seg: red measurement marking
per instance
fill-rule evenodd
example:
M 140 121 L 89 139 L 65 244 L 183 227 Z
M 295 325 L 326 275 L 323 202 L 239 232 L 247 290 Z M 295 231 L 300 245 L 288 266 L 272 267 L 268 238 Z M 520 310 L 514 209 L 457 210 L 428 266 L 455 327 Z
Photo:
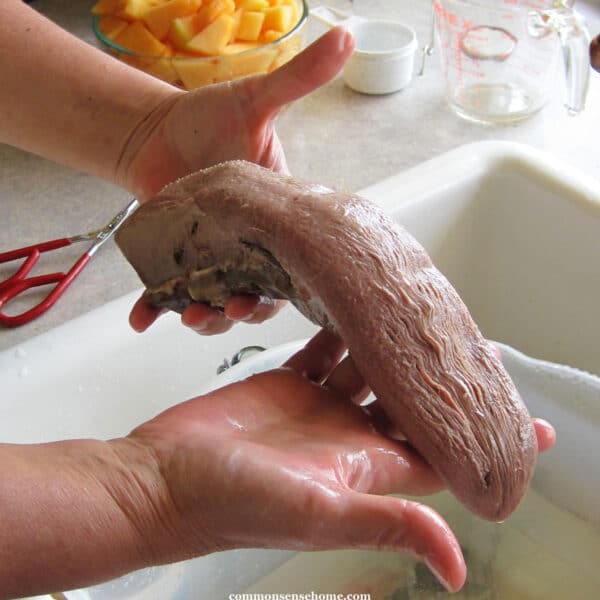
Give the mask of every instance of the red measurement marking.
M 524 8 L 539 10 L 549 7 L 551 4 L 550 2 L 538 1 L 533 0 L 529 1 L 523 0 L 503 0 L 503 3 L 508 6 L 518 6 Z
M 454 28 L 457 28 L 461 30 L 470 30 L 473 26 L 472 21 L 455 13 L 447 11 L 437 0 L 433 0 L 434 11 L 437 17 L 440 25 L 444 22 Z

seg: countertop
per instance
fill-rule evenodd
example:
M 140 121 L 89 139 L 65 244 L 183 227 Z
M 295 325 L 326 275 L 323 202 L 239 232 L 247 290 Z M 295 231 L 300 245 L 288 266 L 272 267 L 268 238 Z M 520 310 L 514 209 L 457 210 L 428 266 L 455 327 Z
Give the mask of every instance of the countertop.
M 592 73 L 586 112 L 577 117 L 568 117 L 561 105 L 558 75 L 556 98 L 538 114 L 522 124 L 500 127 L 482 126 L 459 119 L 446 105 L 443 80 L 437 56 L 429 58 L 425 75 L 414 80 L 407 90 L 387 96 L 360 95 L 348 89 L 339 78 L 293 105 L 280 116 L 277 128 L 285 149 L 290 169 L 296 176 L 349 191 L 356 191 L 460 145 L 481 140 L 508 140 L 528 144 L 548 152 L 588 175 L 600 178 L 600 154 L 597 149 L 600 135 L 600 74 Z M 14 148 L 0 145 L 0 251 L 45 240 L 84 232 L 102 226 L 128 202 L 127 192 L 97 178 L 71 170 Z M 53 309 L 41 318 L 20 328 L 0 330 L 0 350 L 9 348 L 141 286 L 139 281 L 112 242 L 99 252 L 77 281 Z M 378 14 L 399 19 L 416 28 L 420 47 L 429 39 L 430 3 L 426 0 L 402 2 L 355 0 L 354 5 L 359 14 Z M 89 15 L 93 0 L 35 0 L 33 7 L 73 33 L 94 44 Z M 83 249 L 79 247 L 58 252 L 41 265 L 44 269 L 61 270 L 69 265 Z M 600 2 L 578 2 L 578 8 L 587 18 L 592 33 L 600 33 Z M 306 36 L 311 40 L 325 31 L 321 23 L 309 22 Z M 332 0 L 327 4 L 348 10 L 352 5 L 350 1 Z M 8 273 L 0 270 L 0 277 Z

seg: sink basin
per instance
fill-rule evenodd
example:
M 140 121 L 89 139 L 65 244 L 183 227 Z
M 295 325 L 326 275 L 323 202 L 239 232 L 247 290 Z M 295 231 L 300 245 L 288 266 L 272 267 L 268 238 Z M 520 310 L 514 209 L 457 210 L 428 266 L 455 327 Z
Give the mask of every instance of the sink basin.
M 462 296 L 485 335 L 506 345 L 507 365 L 533 414 L 553 420 L 560 437 L 556 449 L 541 458 L 532 490 L 517 513 L 503 525 L 488 524 L 462 512 L 446 493 L 429 499 L 455 527 L 468 552 L 473 597 L 495 598 L 490 582 L 509 572 L 515 574 L 501 598 L 551 598 L 573 573 L 580 573 L 580 588 L 570 589 L 569 598 L 587 598 L 585 584 L 600 589 L 600 580 L 585 557 L 600 555 L 600 469 L 591 457 L 600 456 L 600 387 L 595 387 L 600 371 L 600 186 L 538 151 L 508 143 L 488 142 L 468 145 L 365 189 L 361 194 L 375 201 L 417 237 Z M 26 443 L 89 436 L 105 438 L 119 436 L 169 406 L 209 388 L 275 364 L 317 330 L 290 308 L 262 326 L 239 325 L 219 337 L 203 338 L 183 328 L 174 314 L 165 316 L 143 336 L 128 330 L 127 315 L 137 293 L 124 297 L 19 346 L 0 353 L 0 369 L 4 390 L 0 403 L 0 442 Z M 310 554 L 245 550 L 217 554 L 172 566 L 135 573 L 121 580 L 70 594 L 73 600 L 109 598 L 184 600 L 195 598 L 223 599 L 244 591 L 306 592 L 329 585 L 323 592 L 333 593 L 347 585 L 373 584 L 373 600 L 397 593 L 402 576 L 414 586 L 403 598 L 431 598 L 436 591 L 418 588 L 419 578 L 427 578 L 410 560 L 390 554 L 351 552 Z M 244 346 L 259 345 L 270 349 L 215 378 L 217 368 Z M 561 380 L 550 392 L 540 389 L 555 373 L 553 363 L 568 365 L 589 373 Z M 524 567 L 531 556 L 542 556 L 538 570 Z M 507 551 L 506 539 L 512 540 L 522 553 Z M 572 401 L 582 389 L 584 400 Z M 557 567 L 568 561 L 565 574 Z

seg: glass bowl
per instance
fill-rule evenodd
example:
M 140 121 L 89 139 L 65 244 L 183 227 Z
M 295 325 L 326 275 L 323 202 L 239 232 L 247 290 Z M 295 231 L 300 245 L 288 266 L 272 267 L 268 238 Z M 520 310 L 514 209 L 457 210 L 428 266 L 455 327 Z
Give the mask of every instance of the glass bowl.
M 204 57 L 175 56 L 171 57 L 143 55 L 123 47 L 108 39 L 101 31 L 99 25 L 101 17 L 94 15 L 92 19 L 92 27 L 95 35 L 106 51 L 129 65 L 144 71 L 182 89 L 189 90 L 211 84 L 235 79 L 251 75 L 270 72 L 287 62 L 301 51 L 303 40 L 303 30 L 308 18 L 309 11 L 306 0 L 296 0 L 300 17 L 298 23 L 287 33 L 277 40 L 243 52 Z

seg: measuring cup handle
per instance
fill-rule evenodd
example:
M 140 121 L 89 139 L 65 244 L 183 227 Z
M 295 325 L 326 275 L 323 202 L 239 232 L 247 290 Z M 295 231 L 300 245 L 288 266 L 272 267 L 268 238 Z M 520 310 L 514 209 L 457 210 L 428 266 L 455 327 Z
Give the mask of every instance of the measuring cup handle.
M 334 27 L 338 26 L 347 27 L 353 24 L 364 20 L 364 19 L 327 6 L 318 6 L 310 9 L 309 14 L 329 27 Z
M 590 68 L 589 54 L 590 34 L 581 16 L 573 11 L 572 23 L 568 24 L 559 34 L 563 51 L 566 81 L 566 93 L 565 106 L 570 115 L 576 115 L 584 109 L 589 84 Z
M 589 83 L 590 70 L 589 53 L 590 35 L 582 15 L 569 7 L 530 13 L 528 26 L 530 33 L 535 37 L 541 37 L 547 33 L 553 31 L 558 34 L 561 44 L 565 70 L 566 84 L 565 106 L 570 115 L 577 115 L 584 109 Z

